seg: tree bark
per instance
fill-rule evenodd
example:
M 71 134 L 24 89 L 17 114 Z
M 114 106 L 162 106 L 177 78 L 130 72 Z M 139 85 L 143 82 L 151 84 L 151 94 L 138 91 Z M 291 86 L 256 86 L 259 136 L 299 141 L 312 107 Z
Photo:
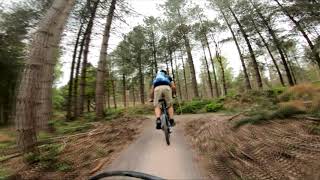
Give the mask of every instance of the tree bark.
M 61 36 L 64 26 L 75 1 L 76 0 L 55 0 L 45 16 L 39 24 L 39 27 L 32 37 L 31 48 L 26 58 L 26 64 L 22 76 L 21 82 L 18 91 L 16 106 L 15 119 L 17 134 L 17 143 L 19 148 L 24 152 L 38 152 L 36 146 L 36 121 L 37 113 L 43 102 L 51 100 L 51 97 L 45 96 L 52 94 L 50 93 L 53 82 L 53 73 L 50 75 L 47 74 L 53 72 L 55 62 L 54 56 L 60 41 Z M 48 118 L 48 116 L 39 116 L 42 117 Z M 51 112 L 51 109 L 46 110 Z M 49 78 L 47 79 L 41 77 L 43 77 Z M 43 92 L 47 90 L 47 93 Z M 49 119 L 43 119 L 47 121 Z
M 81 61 L 83 53 L 84 45 L 85 41 L 85 37 L 84 34 L 80 44 L 80 48 L 77 62 L 76 67 L 74 82 L 73 92 L 74 94 L 73 106 L 74 108 L 74 117 L 78 118 L 80 110 L 79 108 L 79 104 L 78 103 L 80 99 L 78 92 L 79 88 L 78 89 L 79 79 L 79 74 L 81 65 Z
M 123 72 L 122 76 L 122 80 L 123 90 L 123 103 L 125 108 L 127 108 L 127 102 L 126 87 L 126 76 Z
M 226 22 L 229 29 L 232 35 L 232 37 L 234 41 L 237 48 L 238 53 L 239 55 L 243 70 L 246 84 L 247 89 L 249 90 L 253 89 L 252 88 L 249 77 L 246 66 L 243 55 L 242 55 L 239 44 L 238 43 L 237 39 L 233 30 L 230 23 L 229 22 L 223 11 L 221 11 L 222 14 L 225 21 Z
M 107 18 L 107 20 L 103 36 L 102 44 L 101 48 L 100 55 L 97 72 L 96 85 L 96 93 L 95 97 L 96 105 L 96 117 L 101 119 L 104 115 L 104 111 L 105 93 L 105 86 L 104 88 L 107 62 L 107 52 L 110 35 L 110 32 L 113 18 L 117 0 L 112 0 L 111 3 Z
M 292 16 L 290 14 L 279 2 L 278 0 L 274 0 L 280 7 L 281 9 L 289 18 L 295 25 L 297 28 L 301 33 L 306 40 L 309 46 L 316 61 L 318 65 L 318 66 L 320 70 L 320 58 L 319 53 L 318 53 L 316 48 L 308 36 L 304 29 L 298 21 Z
M 210 47 L 209 42 L 207 36 L 208 35 L 205 35 L 205 39 L 206 43 L 209 53 L 210 60 L 213 70 L 213 74 L 215 86 L 216 96 L 219 97 L 220 95 L 219 90 L 218 86 L 219 88 L 217 81 L 216 71 L 214 63 L 213 58 Z
M 90 45 L 92 31 L 94 19 L 95 19 L 98 6 L 100 2 L 100 0 L 96 0 L 93 4 L 93 7 L 90 6 L 90 18 L 86 29 L 84 35 L 85 41 L 83 55 L 83 59 L 81 72 L 80 87 L 80 95 L 79 106 L 80 108 L 79 115 L 82 115 L 84 111 L 85 94 L 86 82 L 86 76 L 87 68 L 88 56 Z
M 114 108 L 117 109 L 116 94 L 115 89 L 116 89 L 115 85 L 116 87 L 115 82 L 115 80 L 113 76 L 111 78 L 112 87 L 113 99 L 114 104 Z
M 189 39 L 186 34 L 183 34 L 183 37 L 185 45 L 188 58 L 187 58 L 190 70 L 191 76 L 192 86 L 194 97 L 199 98 L 199 95 L 197 82 L 195 69 L 192 55 L 191 51 L 191 47 L 190 44 Z
M 172 51 L 170 47 L 169 48 L 169 55 L 171 68 L 172 76 L 172 77 L 175 82 L 175 74 L 173 66 L 173 62 Z
M 236 21 L 237 25 L 238 25 L 241 32 L 245 40 L 249 50 L 251 57 L 253 65 L 253 67 L 255 71 L 256 80 L 259 88 L 261 88 L 263 87 L 262 80 L 259 69 L 259 66 L 257 61 L 252 47 L 249 39 L 248 36 L 239 20 L 235 14 L 230 6 L 228 8 L 230 11 L 232 15 Z
M 268 43 L 266 41 L 262 35 L 256 24 L 252 18 L 251 20 L 253 24 L 255 29 L 263 43 L 267 50 L 272 60 L 278 74 L 280 81 L 283 87 L 284 85 L 285 87 L 285 85 L 281 72 L 276 60 L 275 59 L 272 53 Z
M 181 58 L 183 70 L 184 79 L 185 91 L 186 95 L 186 99 L 189 100 L 188 90 L 187 81 L 185 67 L 185 63 L 184 62 L 182 52 L 183 52 L 181 49 Z
M 152 39 L 153 51 L 154 65 L 155 71 L 157 74 L 158 70 L 157 57 L 157 53 L 155 41 L 155 35 L 153 31 L 152 32 Z
M 142 70 L 143 72 L 142 65 L 141 52 L 138 53 L 138 54 L 139 72 L 139 76 L 140 92 L 140 102 L 143 104 L 145 104 L 144 83 L 144 76 Z
M 83 23 L 81 23 L 77 36 L 75 46 L 74 48 L 72 61 L 71 65 L 71 69 L 69 82 L 68 87 L 68 92 L 67 109 L 67 113 L 66 117 L 68 121 L 69 120 L 72 118 L 72 111 L 73 103 L 72 105 L 73 95 L 72 97 L 73 92 L 72 89 L 73 91 L 74 72 L 75 64 L 77 53 L 78 48 L 80 39 L 82 33 L 83 27 Z
M 288 80 L 290 86 L 293 86 L 294 84 L 290 71 L 290 70 L 287 63 L 283 52 L 281 48 L 281 45 L 274 31 L 260 11 L 256 5 L 250 0 L 250 1 L 258 15 L 260 17 L 267 28 L 269 33 L 270 34 L 275 45 L 280 55 L 283 65 L 285 69 Z
M 182 99 L 182 92 L 180 78 L 179 71 L 178 67 L 176 53 L 175 55 L 175 59 L 174 57 L 175 63 L 176 75 L 177 83 L 179 94 L 180 99 Z
M 202 47 L 204 56 L 205 63 L 208 76 L 208 81 L 210 92 L 211 98 L 215 97 L 214 96 L 213 88 L 212 83 L 210 72 L 210 71 L 207 58 L 206 56 L 205 49 L 203 42 L 201 42 Z

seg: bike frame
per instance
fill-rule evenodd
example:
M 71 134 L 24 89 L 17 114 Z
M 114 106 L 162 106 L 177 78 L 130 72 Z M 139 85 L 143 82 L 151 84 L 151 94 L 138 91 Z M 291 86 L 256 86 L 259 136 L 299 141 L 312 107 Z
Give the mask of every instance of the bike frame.
M 167 106 L 165 100 L 161 100 L 161 112 L 163 116 L 164 114 L 165 118 L 162 118 L 166 120 L 164 121 L 166 122 L 161 122 L 162 127 L 164 123 L 166 123 L 167 127 L 171 127 L 171 125 L 169 121 L 169 115 L 167 110 Z

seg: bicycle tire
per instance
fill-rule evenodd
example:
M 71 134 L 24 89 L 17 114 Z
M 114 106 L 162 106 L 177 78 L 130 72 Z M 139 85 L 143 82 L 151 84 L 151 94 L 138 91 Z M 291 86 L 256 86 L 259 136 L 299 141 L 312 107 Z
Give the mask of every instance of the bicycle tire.
M 162 123 L 162 128 L 164 132 L 165 136 L 165 139 L 168 146 L 170 145 L 170 134 L 168 125 L 167 118 L 164 114 L 162 117 L 163 118 L 162 121 L 163 125 Z
M 98 180 L 106 177 L 121 176 L 132 177 L 141 179 L 146 180 L 165 180 L 162 178 L 147 174 L 133 171 L 112 171 L 110 172 L 104 172 L 90 178 L 88 179 L 91 180 Z

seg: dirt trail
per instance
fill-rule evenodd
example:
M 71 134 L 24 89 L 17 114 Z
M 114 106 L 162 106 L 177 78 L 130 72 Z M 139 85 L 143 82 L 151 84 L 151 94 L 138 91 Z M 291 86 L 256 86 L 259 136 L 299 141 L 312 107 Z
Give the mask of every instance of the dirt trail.
M 171 146 L 166 145 L 163 132 L 159 130 L 155 130 L 155 125 L 153 119 L 145 123 L 144 130 L 140 137 L 124 151 L 120 153 L 120 157 L 116 158 L 110 166 L 103 168 L 104 171 L 121 170 L 128 170 L 141 172 L 161 177 L 167 179 L 204 179 L 205 177 L 200 170 L 201 169 L 196 160 L 195 154 L 187 143 L 185 136 L 184 138 L 183 128 L 185 121 L 185 116 L 177 116 L 176 118 L 177 124 L 171 137 Z

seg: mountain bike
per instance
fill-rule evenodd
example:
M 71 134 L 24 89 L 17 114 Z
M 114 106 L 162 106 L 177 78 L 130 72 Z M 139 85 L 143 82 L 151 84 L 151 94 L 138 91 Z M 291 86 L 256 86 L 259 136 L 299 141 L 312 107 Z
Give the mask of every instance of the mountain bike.
M 165 135 L 165 138 L 167 145 L 170 145 L 170 134 L 172 130 L 170 129 L 171 125 L 169 119 L 169 117 L 167 109 L 167 105 L 164 99 L 160 99 L 159 102 L 160 104 L 161 102 L 161 118 L 160 116 L 161 122 L 161 127 Z
M 94 176 L 88 179 L 91 180 L 97 180 L 108 177 L 113 177 L 117 176 L 139 178 L 139 179 L 148 180 L 165 180 L 162 178 L 147 174 L 133 171 L 113 171 L 109 172 L 104 172 Z

